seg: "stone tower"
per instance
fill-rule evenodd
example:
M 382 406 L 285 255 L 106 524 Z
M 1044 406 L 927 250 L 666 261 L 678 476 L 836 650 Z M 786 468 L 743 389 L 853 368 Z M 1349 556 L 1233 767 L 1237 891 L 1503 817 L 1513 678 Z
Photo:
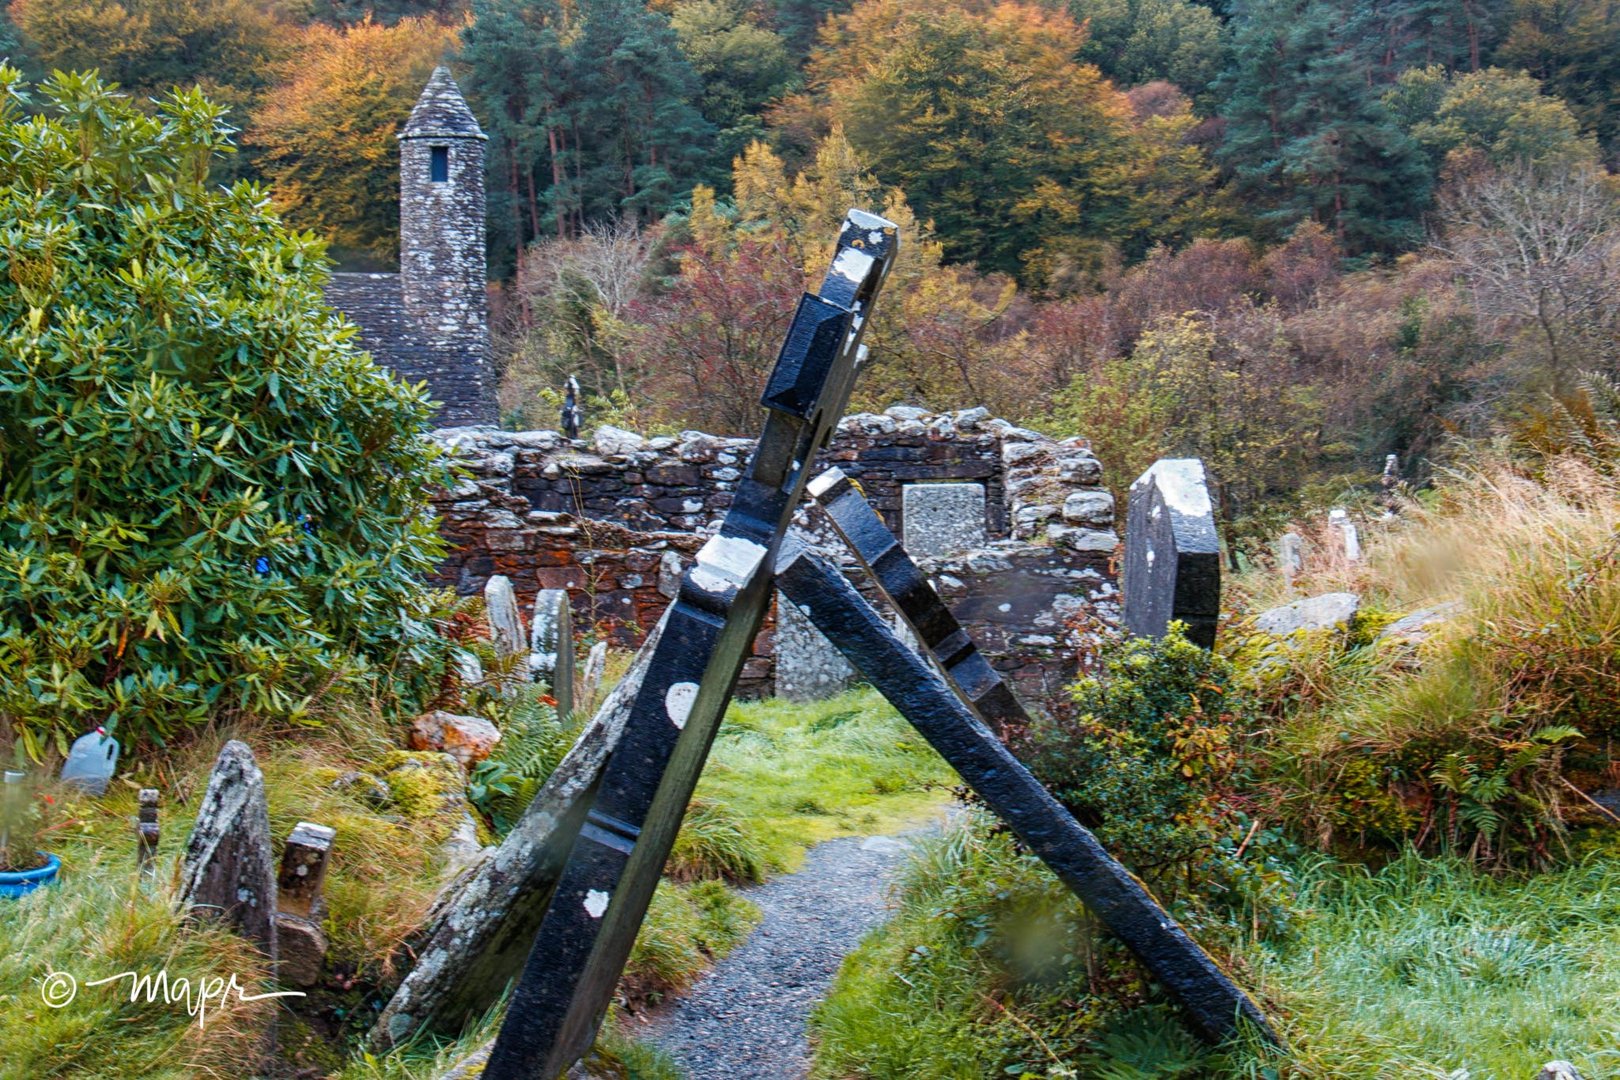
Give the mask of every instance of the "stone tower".
M 400 282 L 404 311 L 421 345 L 438 356 L 423 369 L 409 373 L 429 381 L 433 396 L 443 402 L 442 417 L 448 423 L 494 423 L 496 409 L 487 320 L 484 167 L 486 137 L 446 67 L 436 68 L 400 134 L 401 156 L 400 228 Z

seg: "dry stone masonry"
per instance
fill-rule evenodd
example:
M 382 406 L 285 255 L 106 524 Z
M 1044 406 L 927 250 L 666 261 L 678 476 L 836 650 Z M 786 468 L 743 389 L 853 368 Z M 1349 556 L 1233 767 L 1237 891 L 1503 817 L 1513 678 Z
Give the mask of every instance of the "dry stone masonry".
M 1113 498 L 1102 485 L 1102 467 L 1083 439 L 1054 439 L 989 416 L 984 408 L 938 414 L 900 405 L 880 413 L 845 417 L 821 460 L 844 470 L 913 553 L 995 666 L 1034 704 L 1050 700 L 1074 674 L 1074 616 L 1087 609 L 1111 618 L 1117 598 L 1110 563 L 1117 544 Z M 454 453 L 469 475 L 435 500 L 452 553 L 439 570 L 439 581 L 466 595 L 479 593 L 495 574 L 508 577 L 520 604 L 531 605 L 540 590 L 567 590 L 577 625 L 597 627 L 625 647 L 638 644 L 673 598 L 679 575 L 728 507 L 754 440 L 689 432 L 654 439 L 604 425 L 585 443 L 552 431 L 510 432 L 478 427 L 441 429 L 435 436 Z M 845 677 L 834 653 L 806 635 L 804 649 L 790 621 L 787 654 L 805 657 L 811 668 L 791 669 L 783 686 L 778 631 L 761 633 L 738 687 L 741 696 L 759 696 L 799 686 L 833 686 Z

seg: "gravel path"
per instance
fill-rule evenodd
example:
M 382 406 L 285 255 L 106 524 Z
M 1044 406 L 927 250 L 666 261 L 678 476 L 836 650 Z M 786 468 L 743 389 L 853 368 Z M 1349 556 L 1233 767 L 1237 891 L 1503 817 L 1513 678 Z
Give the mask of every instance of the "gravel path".
M 811 1060 L 805 1027 L 809 1013 L 825 994 L 843 957 L 852 950 L 864 933 L 885 920 L 887 887 L 901 866 L 910 845 L 904 838 L 875 837 L 832 840 L 808 851 L 802 870 L 744 892 L 763 911 L 763 921 L 748 939 L 674 1003 L 653 1015 L 634 1034 L 671 1055 L 693 1080 L 803 1080 Z

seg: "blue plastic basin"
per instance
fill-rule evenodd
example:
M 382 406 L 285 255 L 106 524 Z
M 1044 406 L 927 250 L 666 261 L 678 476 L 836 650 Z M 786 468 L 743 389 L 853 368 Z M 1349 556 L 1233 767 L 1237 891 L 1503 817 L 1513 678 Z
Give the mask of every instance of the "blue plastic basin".
M 60 859 L 51 853 L 39 852 L 48 859 L 45 865 L 31 870 L 15 872 L 0 872 L 0 897 L 9 898 L 19 897 L 55 880 L 61 867 Z

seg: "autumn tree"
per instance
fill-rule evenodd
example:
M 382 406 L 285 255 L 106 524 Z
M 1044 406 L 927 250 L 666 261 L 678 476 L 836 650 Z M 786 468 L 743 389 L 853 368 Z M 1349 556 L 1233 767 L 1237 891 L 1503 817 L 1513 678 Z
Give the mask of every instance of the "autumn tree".
M 1491 60 L 1509 69 L 1522 69 L 1542 82 L 1550 92 L 1568 103 L 1584 129 L 1594 132 L 1611 156 L 1620 145 L 1620 100 L 1614 89 L 1620 82 L 1620 21 L 1611 0 L 1513 0 L 1505 15 L 1506 31 Z
M 651 404 L 646 395 L 647 349 L 643 324 L 654 274 L 665 267 L 660 256 L 661 229 L 644 228 L 629 219 L 589 224 L 577 238 L 547 238 L 530 246 L 504 294 L 503 315 L 497 327 L 497 348 L 504 360 L 503 411 L 529 425 L 554 426 L 557 417 L 549 399 L 571 376 L 577 378 L 588 401 L 616 403 L 618 412 L 638 412 Z
M 966 4 L 941 12 L 916 0 L 866 0 L 847 15 L 833 19 L 811 68 L 811 81 L 831 118 L 841 123 L 852 145 L 884 183 L 900 187 L 921 214 L 932 220 L 949 259 L 1043 283 L 1068 265 L 1098 265 L 1111 243 L 1143 242 L 1131 203 L 1140 178 L 1131 175 L 1142 150 L 1131 104 L 1092 65 L 1075 62 L 1086 34 L 1066 13 L 1032 6 Z M 1163 183 L 1182 200 L 1197 200 L 1202 176 L 1195 167 L 1191 175 Z
M 410 18 L 389 26 L 367 22 L 338 30 L 318 23 L 302 31 L 296 57 L 280 69 L 285 80 L 268 95 L 246 138 L 261 154 L 261 168 L 271 182 L 277 205 L 291 223 L 325 234 L 340 254 L 378 265 L 389 265 L 397 255 L 398 147 L 396 135 L 434 68 L 456 44 L 455 31 L 425 18 Z
M 1438 215 L 1442 228 L 1435 245 L 1461 276 L 1479 316 L 1503 337 L 1521 345 L 1519 382 L 1527 386 L 1545 384 L 1557 393 L 1571 390 L 1580 369 L 1615 372 L 1620 321 L 1620 207 L 1604 179 L 1593 168 L 1519 166 L 1462 179 L 1444 193 Z
M 16 0 L 9 7 L 30 59 L 44 69 L 98 70 L 102 76 L 144 97 L 161 95 L 173 86 L 201 85 L 224 105 L 242 107 L 270 82 L 274 63 L 290 45 L 288 32 L 265 5 L 244 0 Z
M 1297 378 L 1278 312 L 1246 303 L 1224 314 L 1192 312 L 1163 316 L 1145 330 L 1129 355 L 1108 361 L 1079 378 L 1060 397 L 1053 424 L 1088 436 L 1120 485 L 1126 484 L 1161 455 L 1201 457 L 1210 473 L 1221 520 L 1231 541 L 1235 524 L 1267 499 L 1297 487 L 1314 463 L 1313 450 L 1321 420 L 1320 403 L 1313 387 Z
M 1543 165 L 1591 166 L 1600 156 L 1595 140 L 1581 133 L 1577 120 L 1563 101 L 1544 93 L 1539 81 L 1522 72 L 1512 73 L 1496 68 L 1452 75 L 1433 65 L 1406 71 L 1384 98 L 1399 119 L 1439 164 L 1454 153 L 1498 167 L 1524 163 Z

